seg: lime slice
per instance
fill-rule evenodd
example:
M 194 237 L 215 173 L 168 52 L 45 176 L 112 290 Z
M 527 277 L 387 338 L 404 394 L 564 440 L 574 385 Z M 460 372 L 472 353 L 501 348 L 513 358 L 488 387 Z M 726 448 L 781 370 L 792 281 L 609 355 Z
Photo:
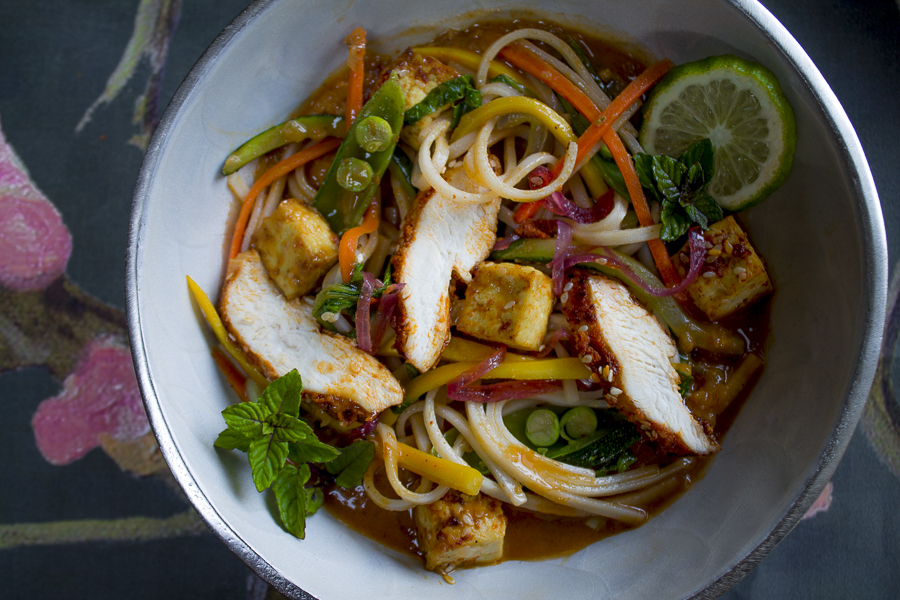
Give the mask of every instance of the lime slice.
M 644 108 L 644 120 L 640 134 L 640 141 L 646 153 L 679 157 L 693 142 L 709 137 L 714 148 L 715 173 L 707 189 L 722 207 L 731 211 L 742 210 L 759 202 L 781 185 L 791 168 L 796 141 L 796 129 L 793 111 L 775 76 L 764 67 L 732 55 L 721 55 L 678 66 L 672 69 L 653 90 Z

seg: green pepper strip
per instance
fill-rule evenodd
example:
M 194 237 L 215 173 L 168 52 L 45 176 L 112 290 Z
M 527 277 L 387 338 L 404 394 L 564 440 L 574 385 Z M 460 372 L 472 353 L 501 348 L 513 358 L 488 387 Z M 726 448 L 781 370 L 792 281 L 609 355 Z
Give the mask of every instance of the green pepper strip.
M 595 263 L 582 263 L 578 266 L 592 269 L 619 280 L 626 284 L 634 296 L 662 320 L 672 331 L 679 340 L 682 349 L 689 351 L 694 348 L 701 348 L 715 353 L 735 355 L 744 353 L 744 343 L 741 337 L 723 327 L 713 323 L 701 323 L 689 316 L 672 297 L 658 297 L 647 292 L 615 268 Z M 552 261 L 555 248 L 555 239 L 525 239 L 515 241 L 507 249 L 492 253 L 491 259 L 501 261 L 514 260 L 547 263 Z M 640 262 L 631 257 L 611 250 L 621 260 L 639 277 L 650 285 L 662 288 L 663 284 Z
M 509 114 L 521 114 L 534 119 L 547 128 L 550 133 L 563 144 L 567 145 L 578 140 L 572 128 L 560 115 L 545 104 L 535 99 L 526 97 L 507 97 L 495 99 L 462 117 L 451 138 L 451 143 L 470 133 L 479 129 L 491 119 Z M 593 196 L 598 197 L 607 191 L 608 187 L 594 164 L 589 161 L 581 168 L 580 172 Z
M 478 69 L 482 59 L 481 55 L 471 51 L 457 48 L 443 47 L 413 47 L 413 52 L 440 60 L 444 62 L 454 62 L 474 72 Z M 523 86 L 528 86 L 526 79 L 518 72 L 512 68 L 500 62 L 492 60 L 488 72 L 488 77 L 494 77 L 504 75 Z
M 338 151 L 312 204 L 324 216 L 335 233 L 341 235 L 349 229 L 358 225 L 380 183 L 383 174 L 389 164 L 402 127 L 405 104 L 404 93 L 398 81 L 398 77 L 395 73 L 377 90 L 363 107 L 351 126 Z M 356 127 L 368 117 L 375 115 L 382 118 L 391 126 L 393 136 L 389 144 L 382 150 L 370 153 L 361 147 L 357 139 Z M 367 161 L 373 169 L 372 183 L 361 192 L 352 192 L 341 187 L 337 181 L 337 170 L 342 161 L 347 158 L 356 158 Z
M 572 357 L 510 362 L 503 362 L 483 377 L 490 379 L 539 380 L 576 380 L 589 378 L 591 373 L 589 368 L 577 358 Z M 435 368 L 413 379 L 406 388 L 404 402 L 415 400 L 425 393 L 442 386 L 477 366 L 478 362 L 461 362 Z
M 343 137 L 344 129 L 343 124 L 343 117 L 330 115 L 310 115 L 296 118 L 274 126 L 255 136 L 236 149 L 226 160 L 221 173 L 226 176 L 236 171 L 251 161 L 277 148 L 293 142 L 299 142 L 309 139 L 317 142 L 328 136 Z

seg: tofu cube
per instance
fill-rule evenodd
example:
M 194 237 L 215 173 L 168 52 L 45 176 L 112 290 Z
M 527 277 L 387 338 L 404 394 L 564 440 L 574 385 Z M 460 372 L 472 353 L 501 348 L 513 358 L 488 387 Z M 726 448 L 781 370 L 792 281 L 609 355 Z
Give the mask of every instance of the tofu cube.
M 773 287 L 762 261 L 750 244 L 747 234 L 742 230 L 733 217 L 729 217 L 711 225 L 703 235 L 707 243 L 708 258 L 697 280 L 687 288 L 695 304 L 712 320 L 719 320 L 751 305 L 772 291 Z M 680 275 L 684 278 L 690 266 L 690 248 L 686 243 L 673 260 Z
M 269 275 L 289 300 L 305 295 L 313 289 L 320 277 L 337 262 L 339 238 L 331 230 L 327 221 L 313 208 L 293 199 L 286 199 L 279 204 L 273 214 L 263 220 L 251 237 L 251 244 L 258 252 Z
M 409 109 L 425 98 L 427 94 L 441 83 L 460 76 L 458 72 L 436 59 L 418 54 L 409 49 L 394 62 L 382 76 L 382 81 L 387 80 L 392 73 L 397 73 L 399 77 L 399 83 L 404 92 L 406 100 L 405 110 Z M 401 139 L 415 149 L 420 148 L 419 133 L 433 121 L 436 116 L 446 108 L 445 107 L 412 124 L 403 127 L 401 131 Z
M 554 301 L 551 278 L 533 267 L 507 263 L 486 263 L 475 269 L 472 282 L 468 285 L 456 323 L 457 329 L 480 339 L 502 343 L 516 349 L 532 351 L 539 350 L 545 336 Z
M 501 502 L 485 495 L 469 496 L 451 489 L 443 498 L 427 505 L 417 505 L 414 510 L 414 517 L 417 529 L 419 547 L 425 553 L 426 569 L 447 574 L 457 567 L 490 564 L 500 560 L 503 552 L 503 542 L 506 530 L 507 519 L 502 510 Z

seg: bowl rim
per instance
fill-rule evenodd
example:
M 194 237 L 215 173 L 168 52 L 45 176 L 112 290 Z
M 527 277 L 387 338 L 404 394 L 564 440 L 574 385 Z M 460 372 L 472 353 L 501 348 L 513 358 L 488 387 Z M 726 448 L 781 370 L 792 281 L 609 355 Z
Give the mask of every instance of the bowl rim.
M 815 107 L 831 128 L 843 161 L 856 176 L 850 186 L 856 194 L 861 226 L 864 234 L 864 282 L 868 289 L 861 349 L 844 405 L 813 473 L 792 505 L 761 543 L 737 564 L 691 598 L 715 598 L 731 588 L 756 566 L 796 525 L 829 481 L 853 434 L 870 390 L 881 350 L 886 308 L 888 271 L 886 236 L 880 202 L 867 160 L 854 128 L 833 91 L 802 47 L 779 21 L 756 0 L 724 0 L 756 26 L 796 72 L 816 103 Z M 138 273 L 142 258 L 141 241 L 149 191 L 169 133 L 180 109 L 219 55 L 245 27 L 279 0 L 255 0 L 224 29 L 204 52 L 180 85 L 164 113 L 145 153 L 133 196 L 126 257 L 125 296 L 128 330 L 135 372 L 146 411 L 163 457 L 192 505 L 213 532 L 254 572 L 290 598 L 317 599 L 288 579 L 271 565 L 227 524 L 200 487 L 177 450 L 174 438 L 163 417 L 156 386 L 150 376 L 139 308 Z

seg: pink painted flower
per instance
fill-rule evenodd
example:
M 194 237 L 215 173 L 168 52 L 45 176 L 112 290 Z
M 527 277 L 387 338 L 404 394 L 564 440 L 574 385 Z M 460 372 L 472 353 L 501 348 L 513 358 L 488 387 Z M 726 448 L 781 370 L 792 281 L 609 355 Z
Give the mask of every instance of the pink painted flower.
M 129 350 L 112 337 L 101 337 L 87 344 L 82 358 L 72 374 L 66 377 L 62 393 L 41 403 L 32 420 L 37 446 L 46 460 L 55 465 L 67 464 L 81 457 L 101 443 L 100 434 L 106 434 L 121 442 L 132 441 L 147 433 L 150 428 L 141 400 Z
M 46 287 L 64 272 L 72 249 L 71 236 L 54 205 L 35 187 L 18 157 L 6 141 L 0 128 L 0 284 L 17 291 L 36 291 Z

